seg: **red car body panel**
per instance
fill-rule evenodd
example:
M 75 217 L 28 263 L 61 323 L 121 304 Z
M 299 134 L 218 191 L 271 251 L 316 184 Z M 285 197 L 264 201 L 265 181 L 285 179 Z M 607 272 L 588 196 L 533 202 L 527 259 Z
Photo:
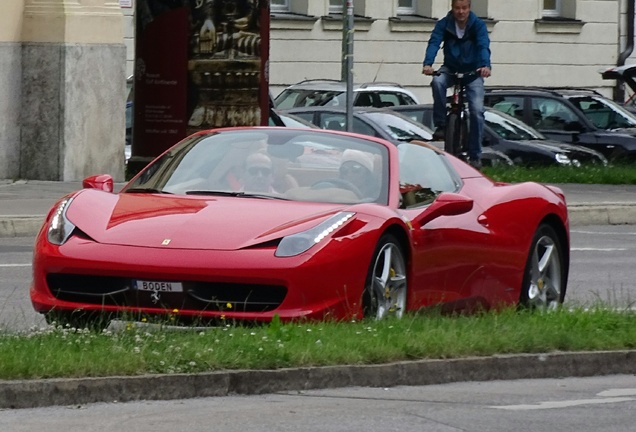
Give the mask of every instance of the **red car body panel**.
M 414 310 L 442 303 L 470 302 L 493 307 L 515 304 L 519 299 L 524 269 L 533 235 L 542 221 L 549 220 L 562 232 L 569 248 L 567 206 L 560 190 L 533 183 L 508 185 L 495 183 L 459 160 L 446 155 L 462 185 L 455 193 L 473 200 L 472 210 L 462 214 L 437 217 L 421 226 L 414 222 L 433 207 L 399 208 L 400 169 L 396 147 L 390 143 L 364 136 L 364 140 L 380 143 L 389 155 L 387 204 L 367 203 L 353 204 L 289 201 L 227 196 L 145 194 L 83 190 L 73 194 L 66 216 L 79 230 L 62 245 L 51 244 L 46 235 L 55 211 L 50 212 L 36 241 L 30 294 L 34 308 L 43 313 L 56 309 L 163 314 L 260 321 L 270 321 L 276 314 L 282 319 L 349 319 L 362 317 L 361 300 L 375 247 L 383 233 L 390 231 L 402 238 L 407 265 L 408 287 L 407 310 Z M 133 280 L 239 285 L 244 284 L 285 292 L 279 305 L 265 311 L 241 310 L 240 305 L 231 301 L 212 309 L 169 307 L 151 302 L 137 293 L 138 304 L 101 304 L 64 299 L 54 295 L 51 286 L 59 274 L 119 281 L 128 291 Z M 355 212 L 354 217 L 329 235 L 328 239 L 295 256 L 280 257 L 274 255 L 282 238 L 311 228 L 339 212 Z M 334 135 L 360 137 L 355 134 L 325 132 Z

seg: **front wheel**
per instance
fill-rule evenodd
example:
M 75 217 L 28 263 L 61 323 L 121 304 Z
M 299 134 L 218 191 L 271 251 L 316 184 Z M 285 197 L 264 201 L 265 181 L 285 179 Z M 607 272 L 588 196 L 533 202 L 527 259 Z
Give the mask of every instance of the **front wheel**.
M 530 309 L 547 310 L 555 310 L 563 303 L 566 291 L 567 275 L 567 263 L 562 244 L 554 229 L 550 225 L 542 224 L 535 232 L 527 259 L 520 297 L 520 306 Z
M 376 247 L 366 280 L 362 301 L 364 318 L 371 317 L 379 320 L 391 316 L 401 318 L 405 312 L 407 297 L 407 283 L 405 259 L 399 242 L 392 234 L 385 234 L 380 239 Z

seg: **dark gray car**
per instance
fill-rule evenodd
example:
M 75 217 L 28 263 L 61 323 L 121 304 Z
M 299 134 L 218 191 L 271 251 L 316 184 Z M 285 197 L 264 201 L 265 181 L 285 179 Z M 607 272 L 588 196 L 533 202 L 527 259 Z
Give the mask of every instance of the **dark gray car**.
M 426 126 L 390 109 L 367 107 L 355 107 L 353 114 L 352 132 L 378 137 L 397 144 L 413 140 L 432 141 L 433 131 Z M 337 130 L 346 130 L 346 109 L 334 107 L 305 107 L 303 108 L 295 108 L 285 111 L 307 120 L 324 129 Z M 482 162 L 487 166 L 492 166 L 500 164 L 513 165 L 512 161 L 506 155 L 493 149 L 484 149 L 482 156 Z M 443 142 L 439 147 L 443 148 Z
M 539 132 L 519 120 L 493 108 L 485 108 L 485 124 L 482 148 L 492 148 L 505 154 L 512 159 L 516 165 L 549 165 L 576 166 L 593 163 L 604 165 L 607 164 L 607 159 L 600 153 L 585 147 L 572 145 L 548 139 Z M 432 114 L 433 108 L 432 104 L 422 104 L 413 106 L 393 107 L 392 109 L 432 128 L 433 124 Z
M 508 114 L 520 120 L 536 129 L 548 138 L 574 145 L 588 147 L 601 153 L 610 161 L 634 164 L 636 160 L 636 117 L 618 104 L 596 92 L 589 89 L 513 87 L 498 87 L 494 88 L 486 88 L 485 104 Z

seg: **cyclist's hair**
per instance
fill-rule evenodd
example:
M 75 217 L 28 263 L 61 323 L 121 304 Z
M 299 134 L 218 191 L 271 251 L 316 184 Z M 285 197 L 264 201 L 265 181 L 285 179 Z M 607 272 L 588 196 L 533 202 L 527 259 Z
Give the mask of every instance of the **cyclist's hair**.
M 451 6 L 455 4 L 458 1 L 462 1 L 460 0 L 452 0 L 451 2 Z M 471 0 L 468 0 L 469 6 L 470 8 L 471 4 Z

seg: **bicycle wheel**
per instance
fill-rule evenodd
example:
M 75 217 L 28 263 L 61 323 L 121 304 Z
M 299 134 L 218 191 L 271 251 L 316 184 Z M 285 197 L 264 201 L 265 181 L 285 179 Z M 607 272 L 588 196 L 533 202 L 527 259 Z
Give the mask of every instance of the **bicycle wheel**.
M 460 141 L 462 133 L 461 128 L 461 122 L 459 117 L 457 113 L 453 113 L 451 112 L 448 116 L 447 120 L 445 138 L 444 150 L 449 153 L 455 156 L 459 154 L 461 147 L 460 148 L 461 141 Z

